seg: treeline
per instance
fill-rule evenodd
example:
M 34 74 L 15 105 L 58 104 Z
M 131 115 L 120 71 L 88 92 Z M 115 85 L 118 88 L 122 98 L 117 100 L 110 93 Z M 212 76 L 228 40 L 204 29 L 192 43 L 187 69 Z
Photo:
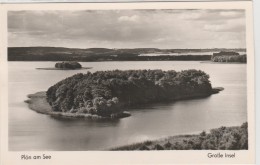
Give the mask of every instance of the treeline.
M 84 62 L 99 61 L 176 61 L 174 60 L 181 61 L 205 61 L 211 59 L 211 55 L 194 55 L 188 55 L 191 52 L 193 52 L 205 54 L 205 52 L 226 51 L 245 51 L 245 49 L 168 49 L 146 48 L 122 49 L 93 48 L 83 49 L 74 48 L 52 47 L 8 47 L 8 61 L 80 61 Z M 158 56 L 138 56 L 141 54 L 146 54 L 153 53 L 165 54 Z M 186 51 L 187 55 L 172 56 L 168 54 L 172 53 L 178 53 L 185 54 Z
M 118 50 L 102 48 L 97 48 L 81 49 L 73 48 L 51 47 L 11 47 L 13 48 L 8 48 L 8 61 L 107 61 L 111 60 L 110 57 L 113 58 L 115 54 L 116 55 L 125 58 L 134 56 L 138 56 L 140 54 L 134 53 L 131 52 L 133 51 L 123 50 Z
M 178 55 L 180 56 L 174 55 L 161 55 L 159 56 L 142 56 L 126 57 L 122 57 L 118 56 L 118 57 L 109 58 L 109 60 L 116 61 L 207 61 L 211 59 L 211 55 Z
M 218 56 L 212 57 L 211 61 L 212 60 L 214 62 L 231 62 L 246 63 L 247 61 L 247 56 L 245 55 L 231 55 L 229 56 Z
M 124 107 L 152 102 L 172 100 L 186 98 L 207 96 L 212 94 L 212 87 L 207 74 L 199 70 L 186 70 L 179 72 L 172 70 L 168 71 L 156 70 L 129 70 L 125 71 L 117 70 L 112 71 L 100 71 L 93 73 L 82 74 L 82 73 L 69 77 L 59 82 L 48 89 L 47 94 L 47 100 L 54 111 L 58 111 L 76 113 L 85 113 L 96 114 L 102 116 L 108 116 L 114 113 L 118 113 Z
M 189 55 L 173 56 L 169 55 L 151 56 L 138 56 L 138 54 L 123 53 L 115 55 L 99 55 L 87 54 L 83 55 L 71 54 L 60 54 L 48 53 L 48 54 L 36 56 L 37 55 L 12 55 L 8 56 L 8 61 L 77 61 L 86 62 L 107 61 L 207 61 L 211 59 L 211 55 Z
M 165 140 L 157 141 L 148 141 L 131 145 L 124 146 L 112 149 L 113 150 L 248 150 L 248 126 L 247 122 L 238 127 L 221 127 L 216 129 L 212 129 L 208 134 L 204 131 L 198 135 L 193 135 L 181 136 L 171 137 Z

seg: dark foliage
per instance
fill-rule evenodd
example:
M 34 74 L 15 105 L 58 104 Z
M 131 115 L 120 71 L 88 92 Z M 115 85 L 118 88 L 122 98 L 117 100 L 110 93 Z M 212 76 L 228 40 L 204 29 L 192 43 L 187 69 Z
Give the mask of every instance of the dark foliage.
M 247 61 L 247 56 L 245 55 L 231 55 L 227 56 L 218 56 L 212 57 L 212 61 L 215 62 L 233 62 L 246 63 Z
M 82 68 L 81 64 L 80 63 L 71 61 L 72 62 L 59 62 L 55 64 L 55 68 L 68 69 L 77 69 Z
M 187 55 L 192 52 L 205 54 L 205 52 L 216 51 L 245 51 L 245 49 L 168 49 L 146 48 L 124 49 L 116 49 L 98 48 L 80 49 L 74 48 L 52 47 L 8 47 L 8 60 L 11 61 L 72 61 L 176 61 L 174 60 L 181 61 L 203 61 L 211 59 L 211 54 L 205 55 Z M 146 54 L 149 53 L 159 53 L 165 55 L 155 56 L 138 56 L 141 54 Z M 174 56 L 168 55 L 171 53 L 179 53 L 183 54 L 179 56 Z M 188 54 L 184 55 L 186 53 Z
M 139 150 L 150 150 L 150 148 L 144 145 L 142 147 L 141 146 Z
M 164 147 L 159 144 L 156 144 L 154 148 L 152 149 L 157 150 L 164 150 Z
M 168 140 L 168 142 L 164 144 L 165 149 L 169 149 L 173 146 L 172 145 Z
M 239 54 L 239 53 L 232 51 L 222 51 L 218 53 L 213 53 L 213 57 L 222 56 L 238 56 Z
M 245 55 L 239 55 L 239 53 L 232 51 L 222 51 L 218 53 L 213 53 L 213 55 L 211 59 L 214 62 L 233 62 L 246 63 L 247 61 L 247 56 Z
M 191 140 L 183 140 L 180 144 L 176 145 L 171 146 L 182 150 L 187 150 L 191 149 L 196 150 L 239 150 L 248 149 L 248 127 L 247 123 L 245 123 L 240 127 L 221 127 L 217 129 L 213 129 L 207 134 L 203 131 L 199 136 L 189 139 Z
M 167 140 L 161 141 L 152 141 L 149 147 L 153 149 L 150 150 L 247 150 L 248 148 L 248 126 L 247 122 L 238 127 L 221 127 L 216 129 L 212 129 L 208 134 L 204 131 L 198 135 L 190 135 L 190 137 L 187 137 L 183 136 L 183 138 L 179 137 L 173 137 L 169 138 L 167 143 L 164 142 Z M 131 145 L 124 146 L 112 149 L 113 150 L 141 150 L 144 146 L 149 149 L 145 144 L 144 141 L 143 143 L 139 143 Z M 164 144 L 162 143 L 166 143 L 162 146 L 159 144 Z M 169 142 L 169 140 L 174 142 Z
M 186 70 L 179 72 L 172 70 L 168 71 L 156 70 L 129 70 L 125 71 L 117 70 L 112 71 L 100 71 L 93 73 L 88 72 L 87 74 L 77 74 L 71 77 L 64 79 L 48 89 L 47 94 L 47 100 L 54 111 L 73 112 L 96 114 L 102 116 L 108 116 L 115 113 L 118 113 L 123 107 L 152 102 L 173 100 L 185 98 L 208 96 L 212 93 L 212 87 L 207 74 L 199 70 Z

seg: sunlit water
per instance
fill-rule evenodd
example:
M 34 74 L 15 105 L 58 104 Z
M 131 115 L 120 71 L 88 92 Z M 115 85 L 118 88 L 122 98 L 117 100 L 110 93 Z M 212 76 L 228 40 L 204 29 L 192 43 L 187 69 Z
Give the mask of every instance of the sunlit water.
M 54 66 L 55 62 L 9 62 L 9 149 L 13 151 L 22 150 L 22 151 L 35 150 L 102 150 L 117 146 L 123 145 L 150 139 L 155 139 L 174 135 L 194 133 L 222 126 L 235 126 L 240 125 L 247 120 L 246 97 L 246 64 L 212 64 L 208 63 L 171 61 L 167 62 L 153 62 L 87 62 L 81 63 L 83 67 L 94 67 L 89 70 L 73 70 L 69 71 L 55 70 L 36 70 L 37 67 L 50 67 Z M 225 87 L 224 91 L 206 98 L 200 99 L 178 101 L 170 103 L 158 103 L 147 106 L 129 110 L 133 116 L 113 121 L 99 121 L 72 119 L 59 119 L 51 117 L 47 115 L 39 114 L 29 109 L 24 101 L 27 99 L 27 95 L 33 93 L 40 91 L 46 91 L 50 86 L 63 79 L 76 73 L 89 71 L 93 72 L 99 70 L 113 70 L 116 69 L 124 70 L 131 69 L 151 69 L 174 70 L 178 71 L 188 69 L 199 69 L 204 71 L 209 74 L 212 86 Z
M 211 51 L 207 52 L 188 52 L 172 53 L 148 53 L 138 55 L 140 56 L 159 56 L 163 55 L 174 56 L 178 55 L 176 56 L 181 55 L 179 56 L 184 55 L 213 55 L 213 53 L 219 53 L 219 51 Z M 243 55 L 247 53 L 243 51 L 240 51 L 242 52 L 235 51 L 238 53 L 241 55 Z

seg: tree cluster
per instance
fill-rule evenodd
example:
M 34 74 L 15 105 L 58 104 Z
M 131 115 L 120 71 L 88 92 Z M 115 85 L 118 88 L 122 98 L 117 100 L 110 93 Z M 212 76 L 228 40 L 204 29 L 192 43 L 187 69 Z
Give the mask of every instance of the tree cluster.
M 198 70 L 185 70 L 178 72 L 171 70 L 167 71 L 157 70 L 128 70 L 124 71 L 118 70 L 112 71 L 99 71 L 93 73 L 89 72 L 85 74 L 80 73 L 65 79 L 50 87 L 47 92 L 47 100 L 54 111 L 71 112 L 76 112 L 96 114 L 102 116 L 107 116 L 119 112 L 124 107 L 153 102 L 173 100 L 184 98 L 203 96 L 207 96 L 212 93 L 212 89 L 209 77 L 205 72 Z
M 77 62 L 71 61 L 69 62 L 59 62 L 55 64 L 55 68 L 66 69 L 77 69 L 82 68 L 81 64 Z
M 238 127 L 221 127 L 217 129 L 212 129 L 208 134 L 203 131 L 199 136 L 192 138 L 189 140 L 183 140 L 182 142 L 176 143 L 171 146 L 172 149 L 183 150 L 187 150 L 191 149 L 196 150 L 235 150 L 248 149 L 248 126 L 245 122 L 242 126 Z
M 238 56 L 239 54 L 239 53 L 232 51 L 221 51 L 218 53 L 213 53 L 213 57 L 220 56 Z
M 214 62 L 233 62 L 246 63 L 247 61 L 247 56 L 245 55 L 231 55 L 229 56 L 218 56 L 212 57 L 211 61 L 212 60 Z
M 216 129 L 212 129 L 208 134 L 204 131 L 197 135 L 187 135 L 182 138 L 178 140 L 174 140 L 174 137 L 168 139 L 163 142 L 159 141 L 148 141 L 131 145 L 116 148 L 111 150 L 248 150 L 248 124 L 247 122 L 237 127 L 221 127 Z

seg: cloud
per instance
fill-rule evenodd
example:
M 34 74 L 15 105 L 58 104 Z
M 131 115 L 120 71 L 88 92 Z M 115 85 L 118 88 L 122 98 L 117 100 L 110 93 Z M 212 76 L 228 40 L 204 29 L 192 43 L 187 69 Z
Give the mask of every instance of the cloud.
M 224 21 L 230 19 L 241 18 L 245 17 L 245 11 L 243 10 L 216 10 L 210 9 L 212 10 L 193 10 L 188 12 L 184 12 L 181 14 L 180 15 L 181 18 L 185 20 L 194 20 L 198 21 L 215 22 L 219 22 Z
M 224 24 L 220 25 L 208 24 L 210 25 L 204 25 L 204 29 L 208 31 L 219 32 L 232 31 L 233 29 L 233 27 L 232 26 L 222 25 Z
M 139 20 L 139 16 L 135 15 L 131 16 L 122 16 L 118 18 L 118 21 L 121 22 L 137 22 Z
M 152 41 L 156 42 L 163 42 L 167 40 L 167 38 L 157 38 Z
M 198 20 L 204 18 L 206 16 L 204 11 L 199 11 L 195 10 L 193 11 L 194 10 L 187 12 L 183 12 L 180 14 L 179 15 L 180 19 L 189 20 Z
M 230 18 L 241 18 L 241 15 L 242 17 L 245 13 L 242 11 L 243 12 L 239 11 L 223 11 L 219 13 L 221 17 L 222 16 Z
M 244 35 L 245 31 L 245 16 L 244 11 L 230 10 L 89 10 L 85 11 L 12 11 L 8 12 L 8 42 L 9 46 L 52 46 L 75 47 L 85 48 L 88 47 L 103 47 L 118 48 L 122 47 L 126 48 L 141 47 L 174 48 L 193 48 L 228 47 L 244 47 L 245 39 Z M 238 42 L 226 42 L 229 40 L 235 40 L 234 35 Z M 222 36 L 216 38 L 212 41 L 213 36 Z M 224 41 L 223 36 L 226 36 Z
M 245 21 L 244 19 L 240 19 L 238 20 L 232 20 L 226 21 L 220 24 L 205 24 L 203 28 L 205 28 L 203 29 L 207 31 L 220 32 L 244 32 L 246 27 L 245 26 Z

